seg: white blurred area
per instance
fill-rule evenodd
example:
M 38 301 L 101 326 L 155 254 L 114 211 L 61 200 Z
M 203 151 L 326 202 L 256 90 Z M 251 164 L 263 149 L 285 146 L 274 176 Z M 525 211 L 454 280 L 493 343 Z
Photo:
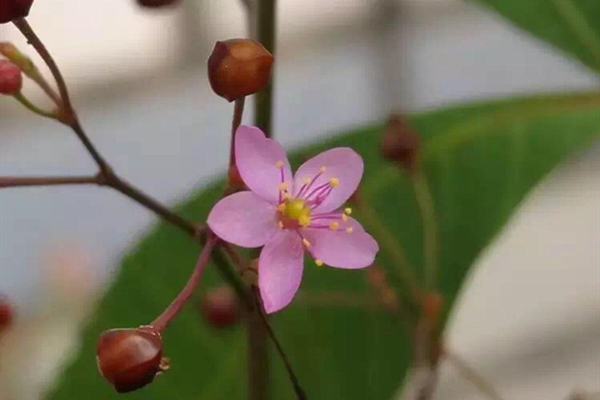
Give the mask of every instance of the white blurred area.
M 595 89 L 600 85 L 598 77 L 552 48 L 516 30 L 499 17 L 469 3 L 453 0 L 280 0 L 277 75 L 275 133 L 287 147 L 293 147 L 349 127 L 381 120 L 391 111 L 419 111 L 459 101 L 540 92 Z M 244 36 L 245 21 L 241 6 L 234 0 L 183 0 L 184 8 L 155 12 L 140 11 L 131 0 L 80 1 L 66 0 L 37 0 L 29 20 L 55 56 L 68 81 L 83 122 L 93 140 L 120 173 L 163 201 L 173 203 L 226 166 L 231 105 L 211 93 L 203 66 L 215 40 Z M 473 364 L 509 400 L 564 400 L 576 389 L 600 391 L 600 148 L 596 146 L 566 163 L 535 192 L 493 247 L 481 258 L 448 331 L 450 347 Z M 36 400 L 56 372 L 64 350 L 76 343 L 77 326 L 87 312 L 99 285 L 107 281 L 122 255 L 156 219 L 153 215 L 109 190 L 91 187 L 3 190 L 0 194 L 0 291 L 17 304 L 18 318 L 14 330 L 3 340 L 0 361 L 0 399 L 5 400 Z M 60 125 L 29 115 L 10 99 L 0 98 L 0 173 L 4 175 L 83 174 L 94 172 L 94 166 L 73 136 Z M 485 399 L 449 365 L 444 366 L 438 400 Z M 64 296 L 65 283 L 48 277 L 75 275 L 75 282 L 89 282 L 88 289 Z M 11 25 L 1 25 L 0 38 L 26 46 Z M 36 357 L 35 365 L 26 364 L 18 355 L 26 350 Z M 73 273 L 58 269 L 57 265 L 69 266 Z M 27 91 L 35 100 L 34 88 Z

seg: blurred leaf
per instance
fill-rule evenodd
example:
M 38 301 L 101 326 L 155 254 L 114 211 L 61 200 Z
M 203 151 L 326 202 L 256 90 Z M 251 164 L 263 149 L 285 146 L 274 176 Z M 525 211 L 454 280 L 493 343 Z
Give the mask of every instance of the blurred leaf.
M 411 122 L 425 137 L 423 157 L 440 219 L 441 245 L 441 289 L 450 307 L 476 257 L 500 230 L 528 191 L 556 165 L 569 154 L 594 140 L 600 131 L 600 95 L 596 93 L 571 96 L 546 96 L 458 107 L 412 117 Z M 307 300 L 313 295 L 327 291 L 348 292 L 354 300 L 371 292 L 364 271 L 344 271 L 331 268 L 318 268 L 307 262 L 301 296 L 287 309 L 273 317 L 274 325 L 311 399 L 344 400 L 388 400 L 400 385 L 410 363 L 410 343 L 404 323 L 386 311 L 343 303 L 315 305 Z M 107 328 L 135 326 L 152 320 L 173 298 L 184 283 L 200 250 L 181 233 L 160 223 L 124 260 L 120 273 L 84 332 L 82 349 L 50 398 L 54 400 L 120 399 L 96 372 L 94 343 L 98 334 Z M 130 399 L 159 400 L 245 400 L 245 336 L 242 327 L 219 331 L 205 325 L 194 308 L 189 306 L 166 332 L 166 353 L 172 360 L 172 368 L 149 387 L 126 397 Z M 366 173 L 362 193 L 387 223 L 405 250 L 410 261 L 420 269 L 422 262 L 421 224 L 407 179 L 397 169 L 378 158 L 378 147 L 381 125 L 347 134 L 301 152 L 305 156 L 335 145 L 353 146 L 366 160 Z M 201 221 L 220 194 L 222 183 L 216 183 L 193 197 L 180 210 L 189 217 Z M 294 399 L 281 362 L 273 355 L 273 399 Z M 209 268 L 203 287 L 220 284 L 213 268 Z M 396 267 L 383 251 L 379 260 L 391 273 Z
M 589 67 L 600 73 L 600 1 L 596 0 L 474 0 L 491 7 L 518 26 L 539 38 L 559 48 L 577 58 Z

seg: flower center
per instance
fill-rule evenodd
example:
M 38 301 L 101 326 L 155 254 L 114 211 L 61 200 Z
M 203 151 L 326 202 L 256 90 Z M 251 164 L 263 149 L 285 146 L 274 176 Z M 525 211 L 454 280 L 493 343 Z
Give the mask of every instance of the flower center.
M 288 228 L 307 227 L 311 221 L 311 209 L 307 204 L 306 200 L 299 198 L 291 199 L 285 201 L 279 205 L 278 209 L 280 213 L 280 222 L 283 227 Z

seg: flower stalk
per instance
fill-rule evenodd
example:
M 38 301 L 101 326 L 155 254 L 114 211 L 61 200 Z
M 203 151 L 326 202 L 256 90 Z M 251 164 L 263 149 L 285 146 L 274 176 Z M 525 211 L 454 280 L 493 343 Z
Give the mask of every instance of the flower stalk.
M 256 18 L 257 39 L 271 54 L 275 55 L 276 33 L 276 0 L 257 0 L 257 13 Z M 261 129 L 266 133 L 267 137 L 272 137 L 272 122 L 273 100 L 273 74 L 268 84 L 260 91 L 255 95 L 255 116 L 254 114 L 255 125 Z

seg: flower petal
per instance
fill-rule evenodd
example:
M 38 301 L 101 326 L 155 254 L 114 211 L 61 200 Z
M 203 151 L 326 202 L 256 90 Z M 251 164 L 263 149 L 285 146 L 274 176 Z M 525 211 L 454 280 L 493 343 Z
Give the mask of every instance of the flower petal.
M 284 150 L 278 143 L 273 140 L 266 138 L 263 132 L 259 128 L 241 125 L 236 132 L 235 147 L 236 164 L 243 180 L 250 190 L 272 203 L 275 204 L 279 202 L 279 191 L 278 187 L 282 182 L 282 173 L 283 175 L 283 181 L 289 185 L 291 191 L 292 177 L 290 165 Z
M 313 257 L 332 267 L 351 269 L 362 268 L 369 266 L 374 262 L 375 256 L 379 250 L 379 246 L 372 236 L 367 233 L 357 221 L 352 218 L 348 218 L 348 222 L 344 223 L 340 221 L 338 230 L 306 228 L 301 230 L 301 234 L 311 245 L 307 248 Z
M 363 174 L 364 166 L 362 158 L 353 150 L 349 148 L 335 148 L 324 152 L 310 159 L 301 166 L 296 173 L 294 179 L 294 187 L 298 193 L 307 179 L 315 180 L 310 185 L 310 190 L 302 192 L 302 197 L 304 197 L 313 190 L 321 185 L 326 184 L 333 178 L 337 178 L 339 184 L 331 190 L 331 192 L 321 204 L 314 209 L 315 212 L 327 212 L 335 210 L 343 205 L 357 189 Z M 324 166 L 324 172 L 320 172 Z
M 275 207 L 262 198 L 250 191 L 236 193 L 222 199 L 214 206 L 209 215 L 207 222 L 210 228 L 217 236 L 226 241 L 242 247 L 259 247 L 265 245 L 279 230 Z
M 302 278 L 304 253 L 300 237 L 294 230 L 280 230 L 266 245 L 261 252 L 259 261 L 258 280 L 261 295 L 266 313 L 271 313 L 279 310 L 286 306 L 290 303 L 298 289 Z

